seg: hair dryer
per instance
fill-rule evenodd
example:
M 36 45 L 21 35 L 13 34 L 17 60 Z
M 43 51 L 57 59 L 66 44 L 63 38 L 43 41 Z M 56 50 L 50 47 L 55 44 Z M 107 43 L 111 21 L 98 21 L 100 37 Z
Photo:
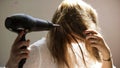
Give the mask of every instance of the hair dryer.
M 6 28 L 10 30 L 11 31 L 19 33 L 21 30 L 27 30 L 27 32 L 38 31 L 49 30 L 60 25 L 56 24 L 53 24 L 45 20 L 40 19 L 32 17 L 32 16 L 24 14 L 16 14 L 14 15 L 13 15 L 9 17 L 6 18 L 5 23 Z
M 34 31 L 40 31 L 49 30 L 55 27 L 56 27 L 60 26 L 57 24 L 53 24 L 45 20 L 40 19 L 32 17 L 32 16 L 24 14 L 16 14 L 11 16 L 10 16 L 6 18 L 5 23 L 5 27 L 9 30 L 14 32 L 19 33 L 22 31 L 25 31 L 25 33 L 21 39 L 20 41 L 25 41 L 25 37 L 26 33 Z M 19 63 L 19 64 L 18 68 L 23 68 L 23 64 L 25 63 L 26 59 L 25 57 L 24 59 L 22 59 Z M 27 47 L 22 47 L 22 49 L 26 48 Z

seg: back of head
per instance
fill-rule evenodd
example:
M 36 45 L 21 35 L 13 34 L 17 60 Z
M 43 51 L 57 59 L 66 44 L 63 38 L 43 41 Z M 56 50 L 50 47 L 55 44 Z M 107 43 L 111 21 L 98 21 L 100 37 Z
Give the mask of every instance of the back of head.
M 53 17 L 52 22 L 60 25 L 60 27 L 58 28 L 56 28 L 50 31 L 49 36 L 50 45 L 49 47 L 52 55 L 58 63 L 62 63 L 67 65 L 68 68 L 72 68 L 74 67 L 70 65 L 73 64 L 76 62 L 73 58 L 75 58 L 75 54 L 71 59 L 67 59 L 71 56 L 69 53 L 69 48 L 70 48 L 72 52 L 72 48 L 71 44 L 72 42 L 76 42 L 77 44 L 76 40 L 82 41 L 83 39 L 84 41 L 85 35 L 83 33 L 85 30 L 90 29 L 95 29 L 96 31 L 97 23 L 97 15 L 94 9 L 89 5 L 83 1 L 81 0 L 64 0 L 58 7 Z
M 83 1 L 81 0 L 64 0 L 59 6 L 54 15 L 52 21 L 54 23 L 56 23 L 61 25 L 61 29 L 62 27 L 65 31 L 65 32 L 69 33 L 80 34 L 81 37 L 83 37 L 83 31 L 87 30 L 87 29 L 96 29 L 97 21 L 97 14 L 93 8 L 89 5 Z M 94 28 L 94 24 L 95 24 L 95 28 Z

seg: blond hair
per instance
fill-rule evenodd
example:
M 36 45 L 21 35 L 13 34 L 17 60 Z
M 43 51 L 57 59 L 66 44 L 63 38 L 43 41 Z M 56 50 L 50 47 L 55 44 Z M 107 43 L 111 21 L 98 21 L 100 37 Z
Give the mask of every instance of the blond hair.
M 86 66 L 84 55 L 82 50 L 80 46 L 79 47 L 79 42 L 84 42 L 85 37 L 86 36 L 82 33 L 86 30 L 90 28 L 91 28 L 91 24 L 95 24 L 96 26 L 94 29 L 96 29 L 97 28 L 97 14 L 95 10 L 89 5 L 83 1 L 81 0 L 64 0 L 59 6 L 56 11 L 53 17 L 52 22 L 60 25 L 60 27 L 56 28 L 51 30 L 48 35 L 49 37 L 49 48 L 52 55 L 56 62 L 57 60 L 58 64 L 65 66 L 69 68 L 74 68 L 74 64 L 78 63 L 77 62 L 76 60 L 76 56 L 75 54 L 72 46 L 72 42 L 73 42 L 77 43 L 79 48 L 82 53 L 83 61 Z M 89 47 L 86 47 L 91 56 L 92 57 L 98 60 L 100 59 L 98 52 L 98 50 L 96 49 L 92 49 L 88 46 Z

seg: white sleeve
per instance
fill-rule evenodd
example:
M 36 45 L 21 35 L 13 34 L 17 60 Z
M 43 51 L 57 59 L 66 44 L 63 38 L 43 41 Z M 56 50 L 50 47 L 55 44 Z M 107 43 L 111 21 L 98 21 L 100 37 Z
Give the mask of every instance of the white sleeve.
M 25 63 L 23 68 L 39 68 L 40 64 L 39 65 L 40 61 L 40 55 L 39 51 L 40 53 L 39 48 L 40 47 L 33 45 L 31 46 L 30 46 L 29 50 L 30 48 L 30 53 L 29 57 L 26 61 L 26 63 Z

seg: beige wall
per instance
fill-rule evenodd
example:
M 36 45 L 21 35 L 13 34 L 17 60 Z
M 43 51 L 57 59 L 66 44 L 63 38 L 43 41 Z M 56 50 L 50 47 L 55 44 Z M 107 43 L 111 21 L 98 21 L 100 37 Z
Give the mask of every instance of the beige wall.
M 47 20 L 51 20 L 53 14 L 55 10 L 59 4 L 62 0 L 0 0 L 0 66 L 4 66 L 6 62 L 8 59 L 10 51 L 11 46 L 13 42 L 17 35 L 17 34 L 11 32 L 7 30 L 4 26 L 4 21 L 6 17 L 12 14 L 19 13 L 25 13 L 31 15 L 35 17 L 41 18 Z M 118 68 L 120 67 L 119 62 L 120 64 L 119 56 L 120 58 L 119 52 L 120 48 L 119 43 L 120 45 L 119 39 L 120 41 L 120 30 L 119 32 L 120 26 L 120 0 L 84 0 L 86 1 L 92 5 L 97 11 L 99 16 L 99 20 L 100 26 L 102 30 L 101 30 L 103 34 L 105 39 L 109 45 L 110 48 L 113 55 L 114 63 L 117 67 Z M 27 39 L 28 37 L 31 41 L 31 43 L 35 42 L 37 40 L 46 35 L 46 32 L 36 32 L 28 34 L 27 35 Z

